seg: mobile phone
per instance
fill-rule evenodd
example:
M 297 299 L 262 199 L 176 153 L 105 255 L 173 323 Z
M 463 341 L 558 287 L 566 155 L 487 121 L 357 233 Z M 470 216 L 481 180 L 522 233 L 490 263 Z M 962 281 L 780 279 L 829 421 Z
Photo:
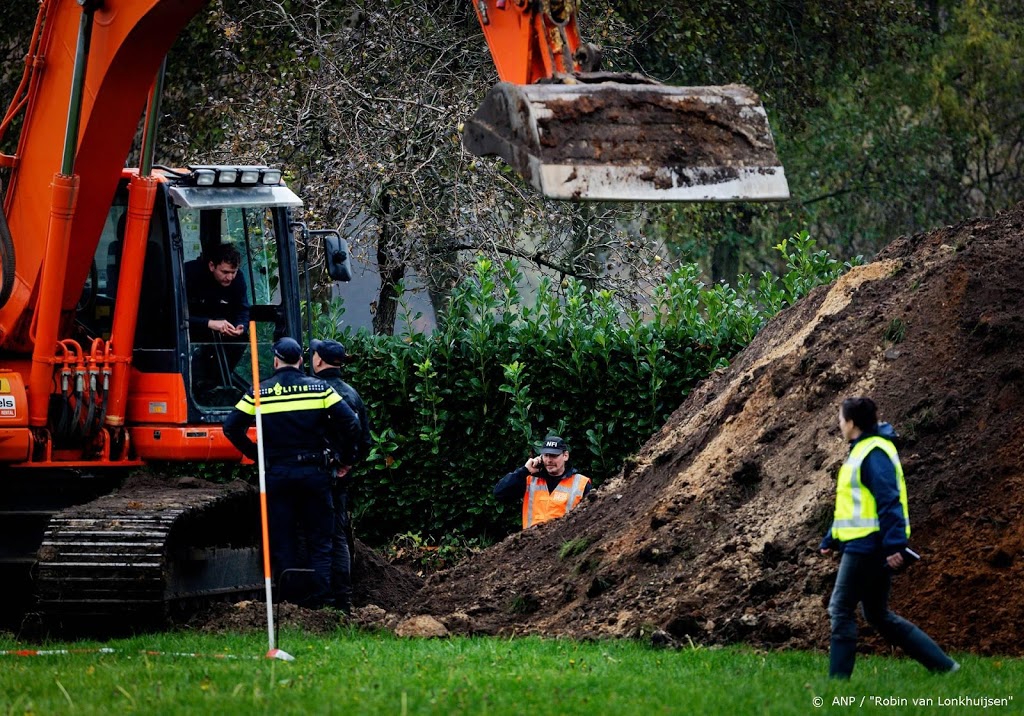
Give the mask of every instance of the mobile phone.
M 920 555 L 910 548 L 904 548 L 901 552 L 903 558 L 903 562 L 900 567 L 894 569 L 894 573 L 901 573 L 907 570 L 911 566 L 916 563 L 921 559 Z

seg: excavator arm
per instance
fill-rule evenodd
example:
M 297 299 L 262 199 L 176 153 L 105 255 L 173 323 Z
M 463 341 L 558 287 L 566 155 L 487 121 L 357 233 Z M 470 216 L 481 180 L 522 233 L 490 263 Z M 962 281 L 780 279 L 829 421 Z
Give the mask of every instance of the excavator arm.
M 0 344 L 7 351 L 24 352 L 32 349 L 33 323 L 50 318 L 36 314 L 44 272 L 57 270 L 56 262 L 67 267 L 57 284 L 60 312 L 72 311 L 80 296 L 98 239 L 150 91 L 166 53 L 187 22 L 206 4 L 207 0 L 107 0 L 103 3 L 89 2 L 84 7 L 74 0 L 44 0 L 40 7 L 39 40 L 28 62 L 33 68 L 23 97 L 24 115 L 16 155 L 0 159 L 11 171 L 3 204 L 14 248 L 15 276 L 7 302 L 0 309 Z M 76 137 L 67 138 L 81 26 L 85 13 L 93 15 L 87 43 Z M 43 198 L 50 197 L 55 175 L 80 176 L 73 206 L 54 207 Z M 70 212 L 68 237 L 47 237 L 52 212 Z M 42 266 L 48 239 L 63 243 L 48 266 Z M 70 172 L 61 168 L 70 141 L 73 160 Z

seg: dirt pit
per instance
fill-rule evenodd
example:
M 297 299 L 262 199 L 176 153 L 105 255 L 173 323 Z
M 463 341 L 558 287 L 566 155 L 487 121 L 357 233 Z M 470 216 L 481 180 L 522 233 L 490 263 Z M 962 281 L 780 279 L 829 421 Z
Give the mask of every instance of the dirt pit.
M 353 610 L 351 616 L 332 609 L 313 610 L 285 602 L 275 605 L 275 622 L 278 628 L 295 628 L 315 634 L 327 634 L 348 623 L 367 629 L 396 628 L 399 615 L 404 614 L 423 584 L 423 579 L 407 568 L 391 565 L 380 555 L 357 539 L 353 569 Z M 190 616 L 181 626 L 186 629 L 214 633 L 265 631 L 267 627 L 266 600 L 254 600 L 213 604 Z

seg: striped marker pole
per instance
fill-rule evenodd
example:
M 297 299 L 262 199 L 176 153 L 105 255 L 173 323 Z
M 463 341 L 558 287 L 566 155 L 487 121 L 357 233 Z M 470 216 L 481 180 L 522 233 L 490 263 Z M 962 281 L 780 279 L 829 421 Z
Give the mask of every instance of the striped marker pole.
M 259 480 L 264 572 L 269 649 L 265 658 L 274 658 L 286 661 L 294 661 L 294 657 L 275 646 L 275 635 L 273 611 L 272 584 L 270 557 L 266 481 L 264 462 L 264 446 L 260 391 L 260 385 L 255 321 L 251 320 L 249 326 L 252 373 L 258 457 L 257 458 Z

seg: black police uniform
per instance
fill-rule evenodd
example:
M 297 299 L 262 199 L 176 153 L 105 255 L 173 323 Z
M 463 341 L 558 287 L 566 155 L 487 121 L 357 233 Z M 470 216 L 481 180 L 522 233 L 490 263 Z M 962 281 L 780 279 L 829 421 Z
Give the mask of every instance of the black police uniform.
M 305 599 L 296 594 L 297 599 L 317 608 L 329 602 L 332 536 L 334 513 L 331 492 L 333 473 L 326 457 L 333 450 L 342 461 L 354 461 L 359 424 L 356 414 L 326 382 L 308 377 L 298 367 L 282 366 L 271 377 L 260 384 L 260 399 L 262 416 L 272 563 L 278 577 L 285 570 L 300 567 L 298 552 L 298 530 L 303 529 L 313 576 L 311 592 Z M 224 434 L 242 453 L 253 460 L 257 459 L 257 446 L 248 438 L 247 431 L 254 421 L 255 402 L 251 387 L 224 422 Z
M 336 606 L 346 612 L 351 608 L 353 540 L 349 507 L 348 480 L 347 476 L 336 482 L 333 493 L 335 512 L 332 563 L 331 589 Z M 359 419 L 361 432 L 356 451 L 355 463 L 361 461 L 367 456 L 372 442 L 369 423 L 364 403 L 356 390 L 342 379 L 341 372 L 338 368 L 330 367 L 317 372 L 316 377 L 329 383 L 334 389 L 354 411 Z

